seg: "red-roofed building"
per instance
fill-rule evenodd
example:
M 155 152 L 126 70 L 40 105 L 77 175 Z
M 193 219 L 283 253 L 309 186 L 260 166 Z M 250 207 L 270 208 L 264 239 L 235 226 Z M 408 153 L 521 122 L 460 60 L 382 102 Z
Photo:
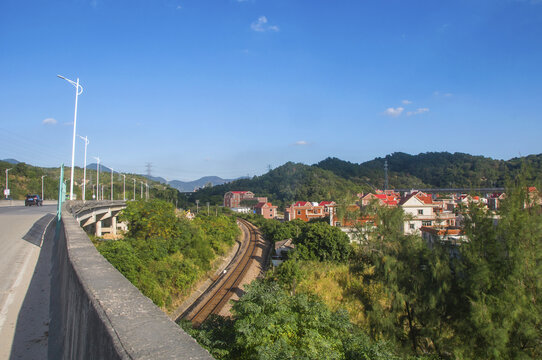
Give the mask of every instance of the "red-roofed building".
M 272 219 L 276 217 L 277 213 L 277 206 L 273 206 L 270 202 L 260 202 L 254 207 L 255 213 L 261 215 L 265 218 L 268 219 Z
M 255 197 L 254 193 L 250 191 L 228 191 L 224 196 L 224 207 L 233 208 L 238 208 L 242 207 L 240 203 L 244 200 L 257 200 L 257 202 L 267 202 L 267 197 Z
M 322 218 L 329 215 L 329 212 L 326 216 L 325 210 L 325 206 L 323 204 L 322 206 L 317 203 L 313 203 L 306 201 L 299 201 L 285 209 L 285 221 L 290 221 L 296 219 L 300 219 L 307 222 L 308 221 L 317 218 Z M 328 208 L 332 208 L 332 207 L 328 205 Z

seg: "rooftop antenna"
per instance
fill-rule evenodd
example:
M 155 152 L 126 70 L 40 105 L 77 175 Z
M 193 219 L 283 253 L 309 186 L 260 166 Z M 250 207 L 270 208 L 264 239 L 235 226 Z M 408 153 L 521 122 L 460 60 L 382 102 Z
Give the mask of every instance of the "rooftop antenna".
M 388 190 L 388 163 L 386 159 L 384 164 L 385 178 L 385 186 L 384 190 Z

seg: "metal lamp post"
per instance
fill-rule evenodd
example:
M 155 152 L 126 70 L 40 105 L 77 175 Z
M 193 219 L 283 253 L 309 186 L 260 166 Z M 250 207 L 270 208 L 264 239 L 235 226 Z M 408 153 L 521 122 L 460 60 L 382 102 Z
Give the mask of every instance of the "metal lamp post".
M 114 171 L 112 167 L 111 169 L 111 201 L 113 201 L 113 175 Z
M 122 174 L 123 178 L 123 200 L 126 201 L 126 184 L 125 186 L 126 175 L 124 174 Z
M 100 162 L 100 158 L 98 157 L 94 157 L 97 161 L 97 171 L 96 192 L 96 200 L 100 200 L 99 197 L 99 180 Z
M 42 200 L 44 200 L 44 177 L 48 176 L 46 175 L 42 175 L 41 178 L 41 186 Z
M 136 179 L 133 179 L 133 201 L 135 201 L 136 195 Z
M 143 183 L 144 185 L 143 181 L 139 181 L 141 182 L 141 190 L 140 197 L 142 200 L 143 196 Z
M 75 146 L 76 128 L 77 112 L 78 96 L 83 93 L 83 89 L 79 82 L 79 77 L 75 82 L 64 77 L 60 75 L 57 75 L 58 77 L 67 81 L 71 84 L 76 87 L 75 108 L 74 114 L 73 135 L 72 146 L 71 169 L 70 192 L 70 200 L 73 200 L 73 195 L 74 173 L 74 158 Z
M 84 172 L 83 189 L 82 200 L 85 201 L 86 193 L 86 171 L 87 151 L 87 146 L 89 143 L 87 136 L 83 137 L 79 135 L 80 138 L 85 142 L 84 161 Z
M 6 176 L 6 190 L 5 195 L 7 200 L 9 195 L 9 191 L 8 174 L 9 170 L 12 170 L 12 168 L 10 168 L 5 170 Z

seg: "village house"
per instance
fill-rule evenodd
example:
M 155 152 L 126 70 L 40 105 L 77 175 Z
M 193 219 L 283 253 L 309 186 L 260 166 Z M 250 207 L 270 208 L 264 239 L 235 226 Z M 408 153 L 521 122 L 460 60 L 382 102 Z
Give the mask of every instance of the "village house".
M 257 204 L 262 202 L 267 203 L 267 197 L 255 197 L 254 193 L 250 191 L 228 191 L 224 196 L 224 206 L 238 212 L 249 212 L 252 207 Z M 251 206 L 245 206 L 241 203 L 245 201 L 251 201 L 255 203 Z
M 277 206 L 273 206 L 270 202 L 260 202 L 254 207 L 255 213 L 263 216 L 264 218 L 269 219 L 274 219 L 277 215 Z
M 285 209 L 285 221 L 290 221 L 295 219 L 299 219 L 307 222 L 311 220 L 316 218 L 320 218 L 324 217 L 324 206 L 319 206 L 317 202 L 312 203 L 307 201 L 299 201 Z
M 333 224 L 333 218 L 336 217 L 336 203 L 332 201 L 323 201 L 319 203 L 313 202 L 303 201 L 299 201 L 285 209 L 285 221 L 290 221 L 295 219 L 299 219 L 307 222 L 313 219 L 319 218 L 330 217 L 330 224 Z
M 275 267 L 279 265 L 288 258 L 288 254 L 291 250 L 295 249 L 295 244 L 294 244 L 292 239 L 286 239 L 279 241 L 275 242 L 274 248 L 275 252 L 272 256 L 272 263 Z
M 399 206 L 401 206 L 407 217 L 404 223 L 404 233 L 409 234 L 419 232 L 422 226 L 455 226 L 456 217 L 454 213 L 443 209 L 439 205 L 434 203 L 431 196 L 422 192 L 417 192 L 415 191 L 400 200 Z

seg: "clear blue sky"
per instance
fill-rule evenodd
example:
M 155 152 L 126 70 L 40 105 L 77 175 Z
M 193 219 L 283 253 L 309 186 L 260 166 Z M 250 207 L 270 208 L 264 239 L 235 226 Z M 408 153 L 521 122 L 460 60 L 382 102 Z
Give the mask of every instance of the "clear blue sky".
M 288 161 L 311 164 L 332 156 L 358 163 L 394 152 L 457 151 L 503 159 L 542 152 L 542 0 L 388 0 L 377 1 L 281 0 L 67 0 L 39 1 L 1 0 L 0 11 L 0 158 L 12 158 L 39 166 L 70 165 L 75 88 L 55 75 L 60 74 L 74 80 L 79 77 L 85 91 L 79 98 L 77 133 L 89 137 L 88 157 L 99 156 L 104 164 L 125 172 L 145 173 L 145 163 L 152 163 L 152 174 L 170 179 L 191 180 L 210 174 L 228 178 L 261 174 Z M 83 141 L 76 139 L 76 165 L 83 166 Z

